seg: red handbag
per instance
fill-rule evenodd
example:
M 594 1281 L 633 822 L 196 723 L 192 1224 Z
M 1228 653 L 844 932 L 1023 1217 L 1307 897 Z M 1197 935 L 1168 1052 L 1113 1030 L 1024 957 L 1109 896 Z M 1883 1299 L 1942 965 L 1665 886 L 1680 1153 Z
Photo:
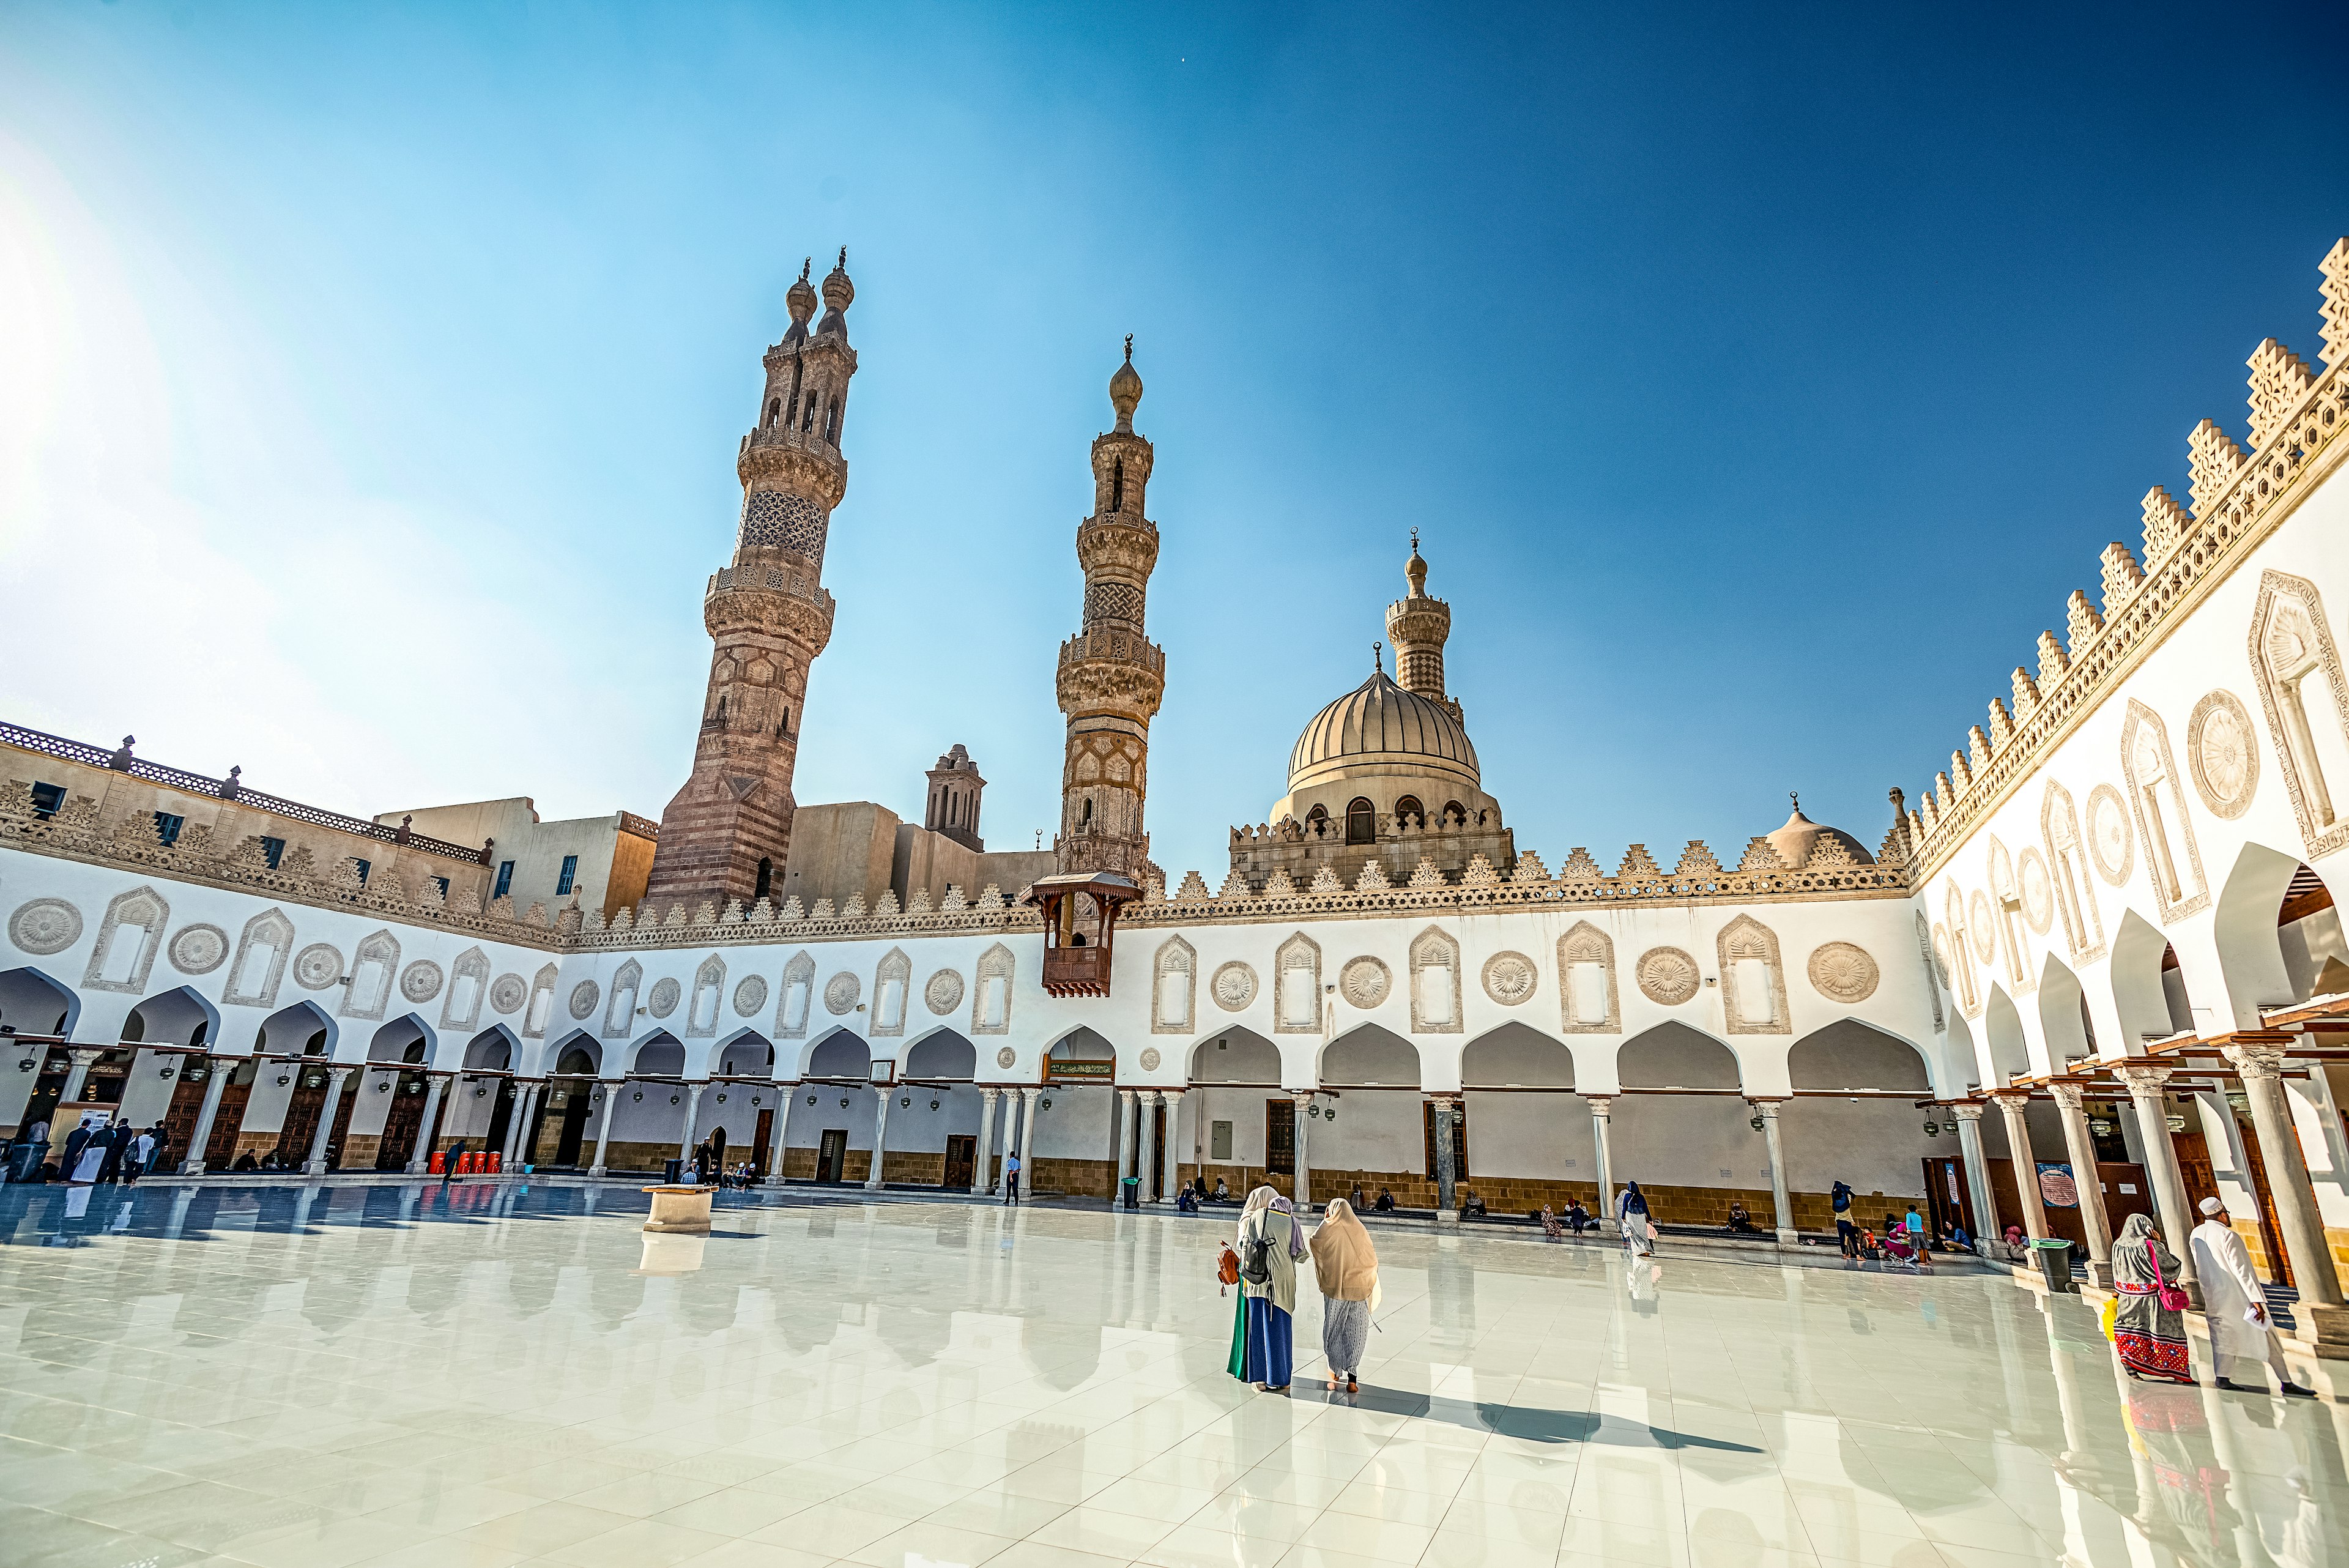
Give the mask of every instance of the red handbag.
M 2162 1310 L 2182 1314 L 2190 1308 L 2190 1300 L 2182 1289 L 2169 1285 L 2163 1280 L 2158 1259 L 2158 1244 L 2149 1240 L 2147 1243 L 2147 1257 L 2156 1281 L 2158 1303 Z

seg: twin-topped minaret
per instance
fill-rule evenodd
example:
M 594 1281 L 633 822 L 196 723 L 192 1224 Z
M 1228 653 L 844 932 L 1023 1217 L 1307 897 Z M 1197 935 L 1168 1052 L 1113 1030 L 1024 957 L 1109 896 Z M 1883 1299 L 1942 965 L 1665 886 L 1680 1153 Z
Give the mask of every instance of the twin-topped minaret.
M 1058 702 L 1067 720 L 1062 816 L 1054 846 L 1060 873 L 1115 873 L 1142 885 L 1150 867 L 1143 821 L 1149 722 L 1161 704 L 1164 682 L 1164 653 L 1144 638 L 1145 592 L 1159 548 L 1156 526 L 1144 514 L 1154 449 L 1132 425 L 1144 387 L 1132 362 L 1132 337 L 1127 337 L 1125 361 L 1112 377 L 1108 391 L 1116 414 L 1115 428 L 1092 443 L 1096 508 L 1078 527 L 1075 547 L 1085 575 L 1081 630 L 1061 647 L 1057 678 Z
M 647 897 L 654 902 L 742 899 L 747 905 L 781 888 L 795 806 L 791 787 L 808 674 L 831 637 L 834 601 L 820 584 L 830 516 L 843 496 L 849 471 L 841 449 L 848 389 L 858 362 L 848 338 L 844 314 L 854 297 L 843 248 L 839 263 L 821 284 L 824 315 L 810 330 L 819 295 L 804 270 L 785 296 L 791 327 L 764 357 L 765 380 L 755 427 L 740 444 L 737 469 L 744 492 L 733 561 L 709 579 L 704 622 L 715 646 L 691 775 L 665 811 Z

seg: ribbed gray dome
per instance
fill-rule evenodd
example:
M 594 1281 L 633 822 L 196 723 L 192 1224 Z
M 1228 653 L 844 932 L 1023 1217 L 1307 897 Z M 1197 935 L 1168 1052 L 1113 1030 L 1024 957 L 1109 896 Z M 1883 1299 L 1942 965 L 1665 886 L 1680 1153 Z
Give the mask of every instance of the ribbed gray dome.
M 1390 762 L 1405 765 L 1435 765 L 1440 771 L 1464 775 L 1471 784 L 1479 781 L 1478 763 L 1465 732 L 1444 706 L 1405 690 L 1380 670 L 1355 690 L 1328 705 L 1306 726 L 1292 753 L 1289 786 L 1294 793 L 1319 773 L 1332 767 Z

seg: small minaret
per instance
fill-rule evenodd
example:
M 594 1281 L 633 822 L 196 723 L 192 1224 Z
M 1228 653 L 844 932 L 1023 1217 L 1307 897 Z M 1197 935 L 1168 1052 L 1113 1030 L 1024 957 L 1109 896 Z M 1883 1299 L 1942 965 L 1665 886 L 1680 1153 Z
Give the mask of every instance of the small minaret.
M 810 332 L 818 296 L 804 269 L 786 295 L 790 327 L 764 355 L 765 379 L 754 427 L 741 441 L 736 469 L 744 492 L 733 559 L 708 581 L 704 622 L 715 646 L 691 775 L 666 809 L 647 890 L 648 901 L 755 899 L 781 888 L 795 806 L 791 788 L 807 677 L 831 635 L 834 601 L 820 582 L 831 514 L 844 494 L 848 470 L 841 450 L 848 387 L 858 361 L 848 341 L 844 314 L 855 296 L 841 258 L 821 286 L 825 314 Z
M 1460 706 L 1446 695 L 1444 659 L 1452 618 L 1447 602 L 1429 597 L 1424 590 L 1429 567 L 1419 553 L 1417 529 L 1411 531 L 1412 551 L 1405 568 L 1411 592 L 1406 598 L 1392 603 L 1385 616 L 1389 640 L 1396 656 L 1396 682 L 1404 689 L 1446 706 L 1457 722 L 1461 717 Z
M 978 831 L 981 794 L 986 783 L 962 744 L 957 742 L 927 774 L 929 787 L 925 826 L 978 852 L 985 851 Z
M 1164 654 L 1143 636 L 1146 587 L 1158 551 L 1157 529 L 1143 511 L 1154 450 L 1132 426 L 1144 386 L 1132 364 L 1129 335 L 1125 360 L 1110 379 L 1109 395 L 1116 413 L 1115 428 L 1092 442 L 1092 462 L 1096 489 L 1095 512 L 1079 525 L 1075 545 L 1085 579 L 1081 630 L 1060 649 L 1057 680 L 1058 702 L 1067 719 L 1062 818 L 1054 846 L 1060 872 L 1112 872 L 1142 884 L 1147 867 L 1148 838 L 1143 826 L 1148 725 L 1160 705 L 1164 688 Z

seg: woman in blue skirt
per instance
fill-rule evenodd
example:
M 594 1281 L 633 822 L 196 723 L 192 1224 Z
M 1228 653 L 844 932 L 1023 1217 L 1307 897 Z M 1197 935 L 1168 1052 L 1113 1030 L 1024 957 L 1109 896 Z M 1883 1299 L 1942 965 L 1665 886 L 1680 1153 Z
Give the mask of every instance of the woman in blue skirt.
M 1237 1346 L 1235 1375 L 1261 1391 L 1285 1391 L 1290 1384 L 1293 1362 L 1293 1313 L 1296 1296 L 1296 1266 L 1309 1252 L 1288 1202 L 1267 1185 L 1251 1191 L 1242 1215 L 1237 1246 L 1242 1271 L 1243 1345 Z

